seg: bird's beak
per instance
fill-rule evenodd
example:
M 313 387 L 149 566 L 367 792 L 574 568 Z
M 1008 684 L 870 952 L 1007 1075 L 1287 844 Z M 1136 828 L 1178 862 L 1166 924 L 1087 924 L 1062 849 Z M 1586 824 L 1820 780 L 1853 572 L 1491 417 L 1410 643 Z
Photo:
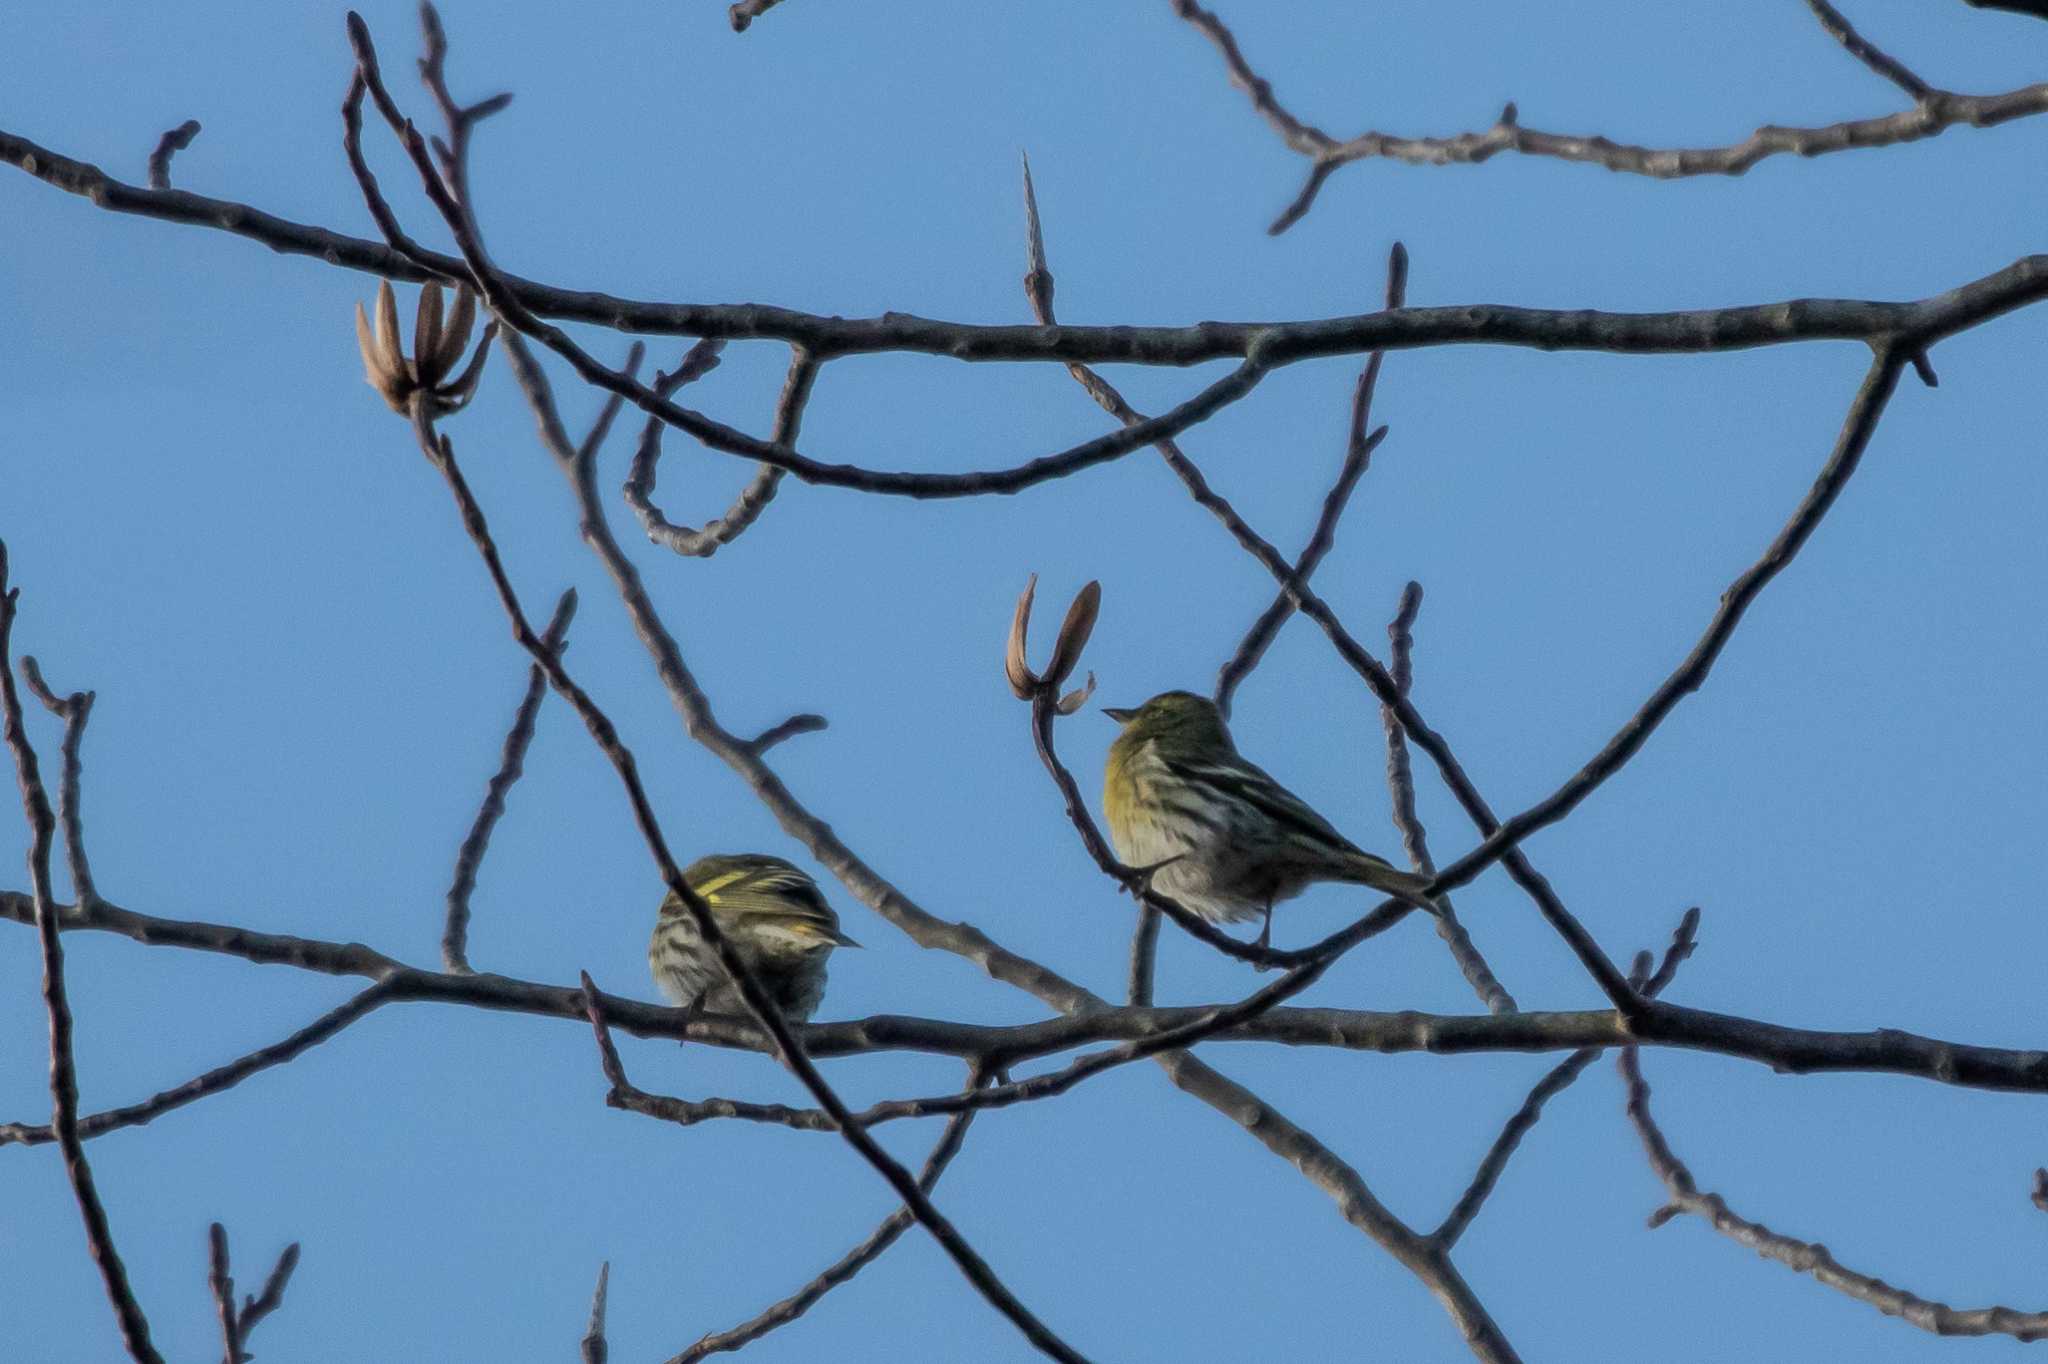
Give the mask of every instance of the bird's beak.
M 836 946 L 843 947 L 861 948 L 863 945 L 843 933 L 834 932 L 833 941 Z
M 1119 723 L 1128 723 L 1136 714 L 1135 709 L 1108 707 L 1103 707 L 1103 713 Z

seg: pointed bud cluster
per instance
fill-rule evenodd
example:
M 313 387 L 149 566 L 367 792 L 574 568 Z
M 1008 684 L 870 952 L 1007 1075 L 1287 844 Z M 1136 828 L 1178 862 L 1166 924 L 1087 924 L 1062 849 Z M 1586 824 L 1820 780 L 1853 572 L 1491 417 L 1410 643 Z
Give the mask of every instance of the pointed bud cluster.
M 1080 590 L 1069 609 L 1058 634 L 1047 670 L 1042 676 L 1033 672 L 1025 662 L 1028 626 L 1035 594 L 1036 574 L 1032 575 L 1019 599 L 1013 619 L 1005 659 L 1005 673 L 1013 693 L 1021 699 L 1031 700 L 1042 692 L 1054 691 L 1071 676 L 1089 639 L 1099 611 L 1101 593 L 1099 582 L 1091 581 Z M 1061 715 L 1071 714 L 1086 702 L 1095 689 L 1095 677 L 1090 671 L 1084 686 L 1062 696 L 1055 707 Z
M 443 417 L 465 406 L 475 391 L 496 327 L 495 321 L 484 328 L 482 342 L 468 365 L 455 379 L 448 378 L 466 350 L 476 314 L 475 297 L 466 286 L 458 287 L 452 315 L 444 319 L 441 286 L 431 282 L 422 287 L 416 317 L 413 355 L 406 356 L 400 337 L 395 297 L 388 280 L 379 284 L 374 332 L 360 302 L 355 309 L 356 329 L 367 381 L 396 413 L 411 415 L 416 405 L 422 406 L 429 417 Z

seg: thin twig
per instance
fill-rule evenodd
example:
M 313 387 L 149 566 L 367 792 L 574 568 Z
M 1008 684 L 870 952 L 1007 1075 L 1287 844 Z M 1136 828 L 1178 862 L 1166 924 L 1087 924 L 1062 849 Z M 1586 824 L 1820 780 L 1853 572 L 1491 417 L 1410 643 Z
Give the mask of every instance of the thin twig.
M 908 1209 L 896 1209 L 865 1239 L 797 1291 L 771 1305 L 747 1321 L 723 1331 L 708 1334 L 671 1359 L 666 1364 L 694 1364 L 714 1353 L 738 1350 L 804 1314 L 830 1291 L 848 1281 L 887 1250 L 914 1222 Z M 929 1194 L 961 1148 L 975 1111 L 965 1108 L 950 1119 L 919 1172 L 919 1187 Z M 969 1080 L 970 1091 L 984 1082 L 979 1070 Z
M 163 1114 L 231 1088 L 260 1071 L 288 1062 L 364 1017 L 393 999 L 395 984 L 388 980 L 376 983 L 280 1041 L 258 1049 L 137 1104 L 79 1118 L 78 1131 L 81 1139 L 91 1139 L 112 1131 L 144 1124 Z M 51 1125 L 0 1124 L 0 1144 L 41 1145 L 57 1139 Z
M 1130 947 L 1128 977 L 1128 1002 L 1134 1006 L 1147 1007 L 1153 1002 L 1157 942 L 1162 914 L 1155 905 L 1148 902 L 1140 904 Z
M 1517 1111 L 1509 1118 L 1476 1169 L 1471 1182 L 1430 1238 L 1448 1251 L 1456 1243 L 1496 1187 L 1518 1145 L 1539 1120 L 1548 1101 L 1570 1086 L 1586 1068 L 1602 1054 L 1604 1048 L 1588 1047 L 1576 1051 L 1552 1068 L 1530 1091 Z M 1695 908 L 1686 911 L 1655 973 L 1640 981 L 1638 988 L 1645 998 L 1655 997 L 1669 983 L 1679 965 L 1695 951 L 1699 911 Z
M 2008 1335 L 2024 1341 L 2048 1338 L 2048 1312 L 2022 1312 L 2002 1305 L 1960 1310 L 1842 1266 L 1824 1245 L 1788 1237 L 1732 1211 L 1720 1194 L 1700 1192 L 1688 1167 L 1675 1154 L 1649 1112 L 1650 1088 L 1642 1076 L 1637 1047 L 1621 1047 L 1617 1063 L 1627 1089 L 1626 1111 L 1654 1172 L 1666 1188 L 1669 1201 L 1649 1219 L 1653 1228 L 1683 1213 L 1698 1216 L 1724 1236 L 1840 1292 L 1930 1333 L 1941 1335 Z
M 298 1242 L 292 1242 L 282 1251 L 258 1297 L 245 1297 L 238 1321 L 238 1335 L 245 1345 L 255 1326 L 276 1310 L 281 1304 L 283 1294 L 301 1258 L 301 1248 Z
M 1418 813 L 1405 736 L 1393 711 L 1382 705 L 1381 711 L 1387 751 L 1386 769 L 1393 820 L 1415 872 L 1433 878 L 1437 871 L 1428 847 L 1426 830 Z M 1436 932 L 1450 950 L 1462 973 L 1491 1013 L 1514 1013 L 1518 1007 L 1512 995 L 1502 986 L 1458 918 L 1449 895 L 1437 896 Z M 1390 672 L 1400 693 L 1406 697 L 1412 686 L 1412 628 L 1423 598 L 1420 584 L 1411 580 L 1404 590 L 1397 612 L 1388 627 Z
M 824 716 L 811 713 L 797 713 L 770 727 L 746 743 L 758 755 L 766 752 L 791 738 L 804 734 L 818 732 L 828 728 L 829 723 Z
M 128 1354 L 139 1364 L 163 1364 L 150 1339 L 149 1324 L 129 1284 L 78 1132 L 78 1090 L 72 1046 L 73 1021 L 66 993 L 57 909 L 51 886 L 50 859 L 56 823 L 40 773 L 37 757 L 26 733 L 12 665 L 11 636 L 19 592 L 8 585 L 7 547 L 0 541 L 0 732 L 13 757 L 31 839 L 28 861 L 43 974 L 42 992 L 48 1017 L 53 1128 L 85 1230 L 90 1255 L 98 1269 Z
M 1981 127 L 2048 112 L 2048 82 L 2000 93 L 1970 96 L 1930 90 L 1915 94 L 1915 107 L 1900 113 L 1815 127 L 1760 126 L 1741 142 L 1720 147 L 1661 149 L 1616 143 L 1603 136 L 1544 132 L 1522 126 L 1511 110 L 1489 129 L 1446 137 L 1404 137 L 1369 130 L 1341 141 L 1293 116 L 1274 96 L 1270 83 L 1256 74 L 1222 19 L 1191 0 L 1173 0 L 1174 12 L 1209 40 L 1222 55 L 1231 83 L 1247 93 L 1255 109 L 1289 148 L 1310 160 L 1309 176 L 1297 197 L 1267 229 L 1280 234 L 1306 214 L 1327 177 L 1339 166 L 1375 157 L 1425 165 L 1478 164 L 1506 151 L 1587 163 L 1660 180 L 1712 174 L 1739 175 L 1769 156 L 1785 154 L 1807 158 L 1850 149 L 1896 145 L 1928 138 L 1960 124 Z M 1896 83 L 1900 78 L 1851 46 L 1850 50 Z
M 58 811 L 66 853 L 68 872 L 72 880 L 75 898 L 86 904 L 98 899 L 84 843 L 81 807 L 81 741 L 96 695 L 90 691 L 77 691 L 60 698 L 47 684 L 33 655 L 24 655 L 21 661 L 22 674 L 32 693 L 51 713 L 63 720 L 64 728 L 60 748 L 61 762 Z
M 229 1254 L 225 1228 L 217 1220 L 209 1226 L 209 1287 L 214 1297 L 223 1339 L 223 1364 L 243 1364 L 248 1357 L 243 1353 L 239 1314 L 234 1299 L 234 1285 L 229 1273 Z
M 163 133 L 148 160 L 148 184 L 152 191 L 166 191 L 171 188 L 170 167 L 173 156 L 188 147 L 201 131 L 201 123 L 195 119 L 189 119 L 180 125 Z
M 609 1261 L 601 1264 L 594 1291 L 586 1332 L 580 1343 L 582 1364 L 606 1364 L 608 1357 L 608 1347 L 606 1336 Z
M 1312 534 L 1293 566 L 1296 577 L 1306 582 L 1334 544 L 1336 526 L 1356 485 L 1369 466 L 1374 451 L 1387 434 L 1387 427 L 1369 430 L 1371 407 L 1385 351 L 1375 350 L 1370 352 L 1354 388 L 1346 457 L 1327 495 Z M 1283 589 L 1253 623 L 1229 660 L 1220 669 L 1213 699 L 1227 719 L 1237 687 L 1257 665 L 1295 607 L 1292 597 Z M 1397 241 L 1390 250 L 1385 296 L 1387 310 L 1403 308 L 1409 261 L 1405 246 Z M 1032 221 L 1036 224 L 1036 204 L 1032 205 Z
M 523 773 L 523 761 L 533 735 L 538 710 L 548 682 L 538 665 L 529 665 L 527 686 L 501 747 L 500 765 L 487 784 L 485 797 L 458 850 L 453 881 L 447 894 L 442 950 L 443 963 L 450 972 L 469 972 L 471 968 L 466 953 L 471 898 L 477 873 L 495 827 L 504 812 L 506 795 Z M 560 650 L 576 607 L 575 590 L 565 589 L 543 634 L 543 642 L 550 650 Z
M 708 557 L 737 538 L 755 522 L 777 492 L 784 470 L 764 463 L 724 514 L 697 529 L 672 524 L 652 501 L 664 423 L 650 417 L 622 493 L 651 541 L 687 557 Z M 792 446 L 800 431 L 802 416 L 822 363 L 802 347 L 792 347 L 790 366 L 778 401 L 770 441 L 777 446 Z M 659 382 L 652 390 L 662 397 L 709 368 L 709 364 L 693 372 L 688 361 L 699 353 L 694 349 L 664 390 Z M 716 348 L 710 352 L 710 364 L 716 364 Z
M 1805 0 L 1828 34 L 1861 63 L 1902 90 L 1918 104 L 1944 92 L 1938 92 L 1902 64 L 1865 39 L 1828 0 Z

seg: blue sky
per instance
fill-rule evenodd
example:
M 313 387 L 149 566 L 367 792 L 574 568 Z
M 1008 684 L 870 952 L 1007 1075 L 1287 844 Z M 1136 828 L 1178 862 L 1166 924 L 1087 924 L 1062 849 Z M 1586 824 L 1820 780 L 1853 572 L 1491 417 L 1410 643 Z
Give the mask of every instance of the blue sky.
M 525 275 L 621 294 L 997 322 L 1026 319 L 1017 152 L 1030 151 L 1067 322 L 1319 317 L 1377 307 L 1389 244 L 1412 251 L 1411 301 L 1652 310 L 1819 296 L 1918 298 L 2040 249 L 2040 122 L 1670 184 L 1506 156 L 1479 168 L 1348 167 L 1289 235 L 1263 235 L 1301 172 L 1169 6 L 956 6 L 792 0 L 738 38 L 714 2 L 577 7 L 444 6 L 457 95 L 518 94 L 476 144 L 478 207 L 498 260 Z M 446 881 L 526 672 L 440 483 L 360 376 L 349 312 L 373 281 L 220 234 L 106 214 L 11 171 L 0 176 L 1 525 L 23 600 L 15 647 L 100 699 L 85 743 L 88 834 L 102 893 L 131 909 L 367 943 L 417 964 L 435 961 Z M 1938 346 L 1939 390 L 1902 385 L 1856 482 L 1691 697 L 1631 766 L 1527 851 L 1613 955 L 1661 944 L 1687 904 L 1704 907 L 1703 944 L 1670 997 L 1792 1024 L 2041 1046 L 2043 679 L 2045 313 L 2035 308 Z M 168 1357 L 218 1353 L 205 1279 L 205 1224 L 226 1222 L 245 1289 L 294 1238 L 305 1262 L 252 1348 L 261 1359 L 569 1357 L 599 1261 L 611 1260 L 613 1359 L 661 1358 L 795 1288 L 887 1214 L 885 1187 L 833 1138 L 729 1123 L 680 1130 L 609 1109 L 585 1028 L 415 1003 L 387 1009 L 289 1067 L 89 1148 L 138 1292 Z M 708 563 L 628 542 L 722 719 L 743 733 L 804 709 L 833 721 L 774 755 L 796 793 L 913 898 L 1109 995 L 1120 990 L 1130 909 L 1084 858 L 997 666 L 1011 601 L 1032 570 L 1049 604 L 1099 577 L 1105 605 L 1089 658 L 1110 705 L 1209 680 L 1273 587 L 1145 452 L 1014 498 L 922 503 L 789 484 L 752 533 Z M 1415 696 L 1498 810 L 1526 806 L 1585 760 L 1677 661 L 1823 462 L 1866 355 L 1840 343 L 1654 360 L 1471 347 L 1390 355 L 1375 416 L 1393 425 L 1318 581 L 1357 635 L 1375 642 L 1409 577 L 1425 584 Z M 1437 1304 L 1292 1170 L 1140 1065 L 978 1124 L 936 1198 L 1030 1305 L 1093 1358 L 1465 1358 Z M 1732 142 L 1758 123 L 1824 123 L 1899 107 L 1797 4 L 1507 6 L 1225 4 L 1246 50 L 1299 115 L 1334 132 L 1483 127 L 1511 97 L 1527 125 L 1656 144 Z M 1673 1144 L 1736 1208 L 1932 1298 L 2039 1308 L 2048 1224 L 2024 1196 L 2044 1144 L 2039 1101 L 1879 1076 L 1786 1077 L 1716 1056 L 1652 1052 L 1645 1063 Z M 1753 1256 L 1693 1221 L 1644 1230 L 1659 1198 L 1604 1062 L 1555 1104 L 1458 1250 L 1464 1273 L 1527 1358 L 1924 1359 L 2018 1347 L 1937 1341 Z M 179 186 L 373 236 L 337 144 L 349 60 L 338 6 L 242 4 L 176 14 L 117 4 L 17 7 L 0 25 L 0 125 L 136 182 L 159 132 L 191 116 L 206 129 L 173 169 Z M 569 661 L 632 743 L 677 851 L 801 851 L 674 719 L 502 367 L 449 428 L 532 610 L 581 587 Z M 660 885 L 600 754 L 552 700 L 475 895 L 477 967 L 653 998 L 642 955 Z M 1209 1058 L 1334 1146 L 1399 1214 L 1432 1225 L 1549 1057 L 1386 1057 L 1216 1044 Z M 302 1025 L 353 983 L 83 934 L 67 940 L 86 1108 L 128 1103 Z M 885 467 L 987 468 L 1095 436 L 1105 420 L 1059 369 L 866 356 L 827 366 L 803 428 L 810 454 Z M 1391 851 L 1377 708 L 1316 632 L 1295 622 L 1239 696 L 1239 743 L 1366 846 Z M 119 1349 L 55 1151 L 0 1150 L 0 1358 L 99 1362 Z M 1340 462 L 1352 359 L 1288 368 L 1185 442 L 1251 522 L 1292 552 Z M 763 1360 L 1032 1357 L 918 1233 L 753 1355 Z M 950 955 L 923 952 L 831 886 L 859 952 L 839 956 L 821 1018 L 885 1012 L 1022 1022 L 1044 1010 Z M 1966 7 L 1856 4 L 1849 17 L 1938 86 L 1989 92 L 2041 78 L 2048 25 Z M 1593 1007 L 1597 991 L 1498 870 L 1459 896 L 1471 931 L 1526 1008 Z M 1467 1013 L 1476 1006 L 1433 936 L 1413 921 L 1346 959 L 1305 1002 Z M 48 1111 L 33 935 L 0 932 L 0 1120 Z M 647 1089 L 795 1101 L 796 1085 L 765 1058 L 628 1041 L 626 1064 Z M 694 398 L 726 422 L 765 432 L 786 352 L 738 344 Z M 672 439 L 658 496 L 678 521 L 721 511 L 749 469 Z M 1235 998 L 1258 978 L 1168 931 L 1162 1001 Z M 951 1064 L 893 1056 L 829 1066 L 852 1101 L 951 1087 Z M 401 100 L 424 118 L 410 5 L 364 7 Z M 1282 911 L 1280 941 L 1307 941 L 1359 911 L 1356 893 L 1321 888 Z M 1062 723 L 1060 743 L 1090 791 L 1113 726 L 1092 712 Z M 1421 766 L 1422 812 L 1445 862 L 1472 831 Z M 1151 411 L 1215 373 L 1113 373 Z M 882 1140 L 914 1162 L 937 1131 L 902 1124 Z M 0 820 L 0 865 L 20 867 L 19 821 Z M 425 202 L 403 192 L 400 213 L 438 243 Z M 622 430 L 600 482 L 624 479 Z M 565 386 L 572 424 L 597 402 Z

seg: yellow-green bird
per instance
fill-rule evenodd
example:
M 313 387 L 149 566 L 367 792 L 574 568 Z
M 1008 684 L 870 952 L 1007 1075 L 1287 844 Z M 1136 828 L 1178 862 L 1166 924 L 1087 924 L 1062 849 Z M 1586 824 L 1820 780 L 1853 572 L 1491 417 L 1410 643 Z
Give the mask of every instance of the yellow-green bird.
M 1361 884 L 1434 911 L 1423 893 L 1429 879 L 1405 872 L 1351 844 L 1311 807 L 1238 752 L 1221 713 L 1211 700 L 1185 691 L 1167 691 L 1134 709 L 1105 708 L 1124 727 L 1111 747 L 1105 769 L 1104 805 L 1111 837 L 1119 858 L 1136 869 L 1153 868 L 1152 888 L 1213 923 L 1265 918 L 1259 943 L 1269 940 L 1272 907 L 1318 881 Z
M 806 1023 L 820 1004 L 826 986 L 827 960 L 835 946 L 859 946 L 839 929 L 838 919 L 811 876 L 781 858 L 759 854 L 727 854 L 702 857 L 682 871 L 685 883 L 707 904 L 715 924 L 767 990 L 786 1020 Z M 723 1014 L 745 1015 L 746 1007 L 679 898 L 672 893 L 663 901 L 649 947 L 649 966 L 657 987 L 675 1004 Z

